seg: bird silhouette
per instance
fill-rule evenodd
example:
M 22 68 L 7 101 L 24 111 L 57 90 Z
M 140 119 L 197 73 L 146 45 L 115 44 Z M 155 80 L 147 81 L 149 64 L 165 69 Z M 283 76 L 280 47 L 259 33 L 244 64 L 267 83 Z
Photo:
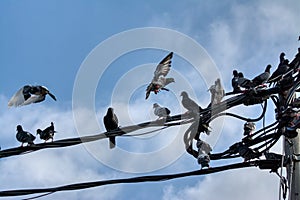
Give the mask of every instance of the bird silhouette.
M 239 72 L 238 75 L 238 82 L 237 80 L 238 84 L 239 89 L 240 88 L 244 88 L 249 89 L 251 87 L 252 83 L 252 81 L 244 77 L 243 73 L 241 72 Z
M 160 118 L 157 119 L 165 118 L 169 117 L 170 112 L 171 112 L 168 108 L 159 106 L 159 104 L 155 103 L 153 105 L 154 110 L 154 114 Z
M 281 80 L 284 75 L 288 72 L 290 68 L 289 65 L 289 61 L 288 59 L 284 59 L 284 55 L 286 54 L 282 53 L 281 52 L 280 59 L 280 63 L 278 65 L 277 69 L 273 72 L 268 81 L 269 84 L 270 82 L 270 86 L 273 82 L 273 84 L 279 82 L 277 81 Z
M 238 77 L 238 72 L 237 70 L 233 70 L 233 77 L 231 81 L 231 86 L 232 84 L 233 92 L 231 93 L 237 93 L 241 92 L 240 86 L 238 85 L 238 81 L 239 75 Z
M 173 56 L 173 52 L 171 52 L 158 64 L 154 73 L 154 76 L 151 82 L 147 87 L 146 92 L 146 98 L 147 100 L 151 92 L 154 92 L 156 95 L 160 90 L 164 90 L 169 91 L 169 89 L 165 88 L 165 86 L 173 82 L 175 82 L 174 78 L 166 78 L 166 77 L 170 70 L 172 60 L 171 62 L 171 60 Z
M 187 109 L 189 113 L 191 113 L 195 115 L 199 114 L 203 109 L 194 101 L 191 99 L 189 97 L 187 92 L 183 91 L 181 94 L 182 98 L 181 104 L 182 102 L 183 107 Z
M 33 103 L 37 103 L 41 102 L 45 100 L 47 94 L 54 100 L 56 101 L 56 97 L 51 93 L 49 91 L 46 87 L 38 85 L 37 86 L 25 85 L 25 86 L 18 90 L 9 101 L 8 104 L 9 107 L 15 106 L 14 107 L 27 105 Z
M 262 84 L 266 83 L 270 77 L 270 73 L 271 65 L 267 65 L 264 72 L 260 74 L 254 78 L 252 80 L 252 87 L 255 87 Z
M 43 130 L 39 129 L 37 129 L 37 135 L 40 135 L 40 139 L 44 140 L 45 142 L 49 140 L 50 138 L 53 143 L 54 132 L 55 133 L 56 131 L 54 129 L 54 124 L 55 123 L 51 122 L 51 125 Z
M 114 114 L 114 109 L 110 107 L 111 108 L 108 108 L 107 112 L 103 119 L 104 124 L 107 132 L 118 130 L 119 130 L 118 121 L 118 119 L 115 113 Z M 116 144 L 116 137 L 114 136 L 109 136 L 109 144 L 110 148 L 114 148 Z
M 221 82 L 219 78 L 215 81 L 215 84 L 210 87 L 209 90 L 211 94 L 211 105 L 217 104 L 221 102 L 222 98 L 225 96 L 225 92 L 221 84 Z
M 24 144 L 24 143 L 28 143 L 28 146 L 33 145 L 31 144 L 35 144 L 33 142 L 36 138 L 35 136 L 28 132 L 23 130 L 22 126 L 20 125 L 17 126 L 17 131 L 16 138 L 18 141 L 22 143 L 21 146 L 22 148 Z

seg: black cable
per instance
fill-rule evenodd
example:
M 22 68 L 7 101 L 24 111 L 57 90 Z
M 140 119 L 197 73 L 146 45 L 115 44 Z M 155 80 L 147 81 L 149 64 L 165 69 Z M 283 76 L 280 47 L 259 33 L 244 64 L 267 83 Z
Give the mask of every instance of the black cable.
M 33 189 L 26 189 L 12 190 L 0 191 L 0 197 L 17 196 L 21 196 L 42 193 L 47 193 L 51 194 L 56 192 L 63 191 L 78 190 L 107 185 L 117 184 L 124 183 L 133 183 L 148 182 L 152 182 L 165 181 L 184 177 L 202 175 L 210 174 L 224 171 L 228 170 L 235 169 L 250 167 L 255 167 L 259 166 L 261 169 L 266 163 L 270 163 L 270 161 L 264 160 L 255 160 L 253 161 L 245 162 L 232 164 L 204 169 L 188 172 L 174 174 L 162 175 L 142 176 L 138 177 L 118 179 L 112 180 L 105 180 L 73 184 L 62 186 L 49 188 Z M 274 166 L 278 162 L 274 160 Z
M 109 136 L 121 136 L 126 134 L 132 132 L 145 128 L 151 127 L 162 126 L 167 127 L 176 126 L 193 122 L 194 120 L 190 118 L 186 115 L 177 115 L 166 119 L 166 121 L 157 121 L 159 120 L 154 121 L 146 122 L 134 125 L 123 127 L 119 130 L 97 134 L 96 135 L 80 137 L 67 139 L 58 140 L 50 143 L 43 143 L 35 144 L 30 146 L 10 148 L 11 149 L 5 149 L 0 151 L 0 158 L 8 157 L 17 155 L 21 155 L 48 148 L 59 148 L 71 146 L 76 145 L 83 143 L 91 142 L 107 138 Z

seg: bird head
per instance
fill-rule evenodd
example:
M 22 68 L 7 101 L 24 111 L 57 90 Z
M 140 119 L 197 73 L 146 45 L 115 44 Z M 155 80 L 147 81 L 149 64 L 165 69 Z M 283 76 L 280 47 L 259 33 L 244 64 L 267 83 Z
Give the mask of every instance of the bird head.
M 109 116 L 113 116 L 114 110 L 112 107 L 109 107 L 107 111 L 107 115 Z
M 156 103 L 154 103 L 153 106 L 153 108 L 156 108 L 160 106 Z
M 17 125 L 17 131 L 22 131 L 23 130 L 21 125 Z
M 269 63 L 266 68 L 265 72 L 270 72 L 271 66 Z
M 237 70 L 233 70 L 233 75 L 234 77 L 238 76 L 238 71 Z
M 181 95 L 180 96 L 184 97 L 188 97 L 188 95 L 186 91 L 181 92 Z
M 243 78 L 244 76 L 242 72 L 239 72 L 238 75 L 238 77 Z
M 36 135 L 41 134 L 42 130 L 41 129 L 37 129 L 36 134 L 38 134 Z
M 51 122 L 51 126 L 54 126 L 54 124 L 55 123 Z

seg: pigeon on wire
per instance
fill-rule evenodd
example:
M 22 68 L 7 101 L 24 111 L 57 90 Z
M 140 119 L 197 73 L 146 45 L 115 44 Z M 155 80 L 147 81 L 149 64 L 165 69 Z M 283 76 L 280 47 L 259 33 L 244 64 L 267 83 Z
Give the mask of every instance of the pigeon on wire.
M 104 124 L 107 132 L 119 130 L 118 121 L 118 119 L 115 113 L 114 114 L 114 109 L 110 107 L 111 108 L 108 108 L 107 112 L 103 119 Z M 114 136 L 109 136 L 109 145 L 111 149 L 115 147 L 116 143 L 116 137 Z
M 233 90 L 233 93 L 237 93 L 241 92 L 241 91 L 240 87 L 238 83 L 239 75 L 238 77 L 238 72 L 237 70 L 233 70 L 233 77 L 231 81 L 232 86 Z
M 210 87 L 209 90 L 211 94 L 211 105 L 214 105 L 220 103 L 222 99 L 225 95 L 225 93 L 224 89 L 221 84 L 220 78 L 218 78 L 215 82 L 215 84 Z
M 270 86 L 272 83 L 277 83 L 289 70 L 290 69 L 289 64 L 289 60 L 288 60 L 284 58 L 285 54 L 283 51 L 280 55 L 280 60 L 277 68 L 270 77 L 268 81 L 269 84 L 270 82 Z
M 40 139 L 44 140 L 46 144 L 46 140 L 47 142 L 50 138 L 53 143 L 54 132 L 55 133 L 56 131 L 54 129 L 54 124 L 55 123 L 51 122 L 51 125 L 43 130 L 39 129 L 37 129 L 37 135 L 40 135 Z
M 154 110 L 154 114 L 159 117 L 158 119 L 164 118 L 168 118 L 170 113 L 171 112 L 168 108 L 159 106 L 159 104 L 155 103 L 153 105 Z
M 201 140 L 200 140 L 198 142 L 197 140 L 198 154 L 197 160 L 199 165 L 200 164 L 201 165 L 201 169 L 205 167 L 208 167 L 209 169 L 209 165 L 210 159 L 209 155 L 212 150 L 211 146 L 207 143 Z
M 148 99 L 149 96 L 152 91 L 156 94 L 161 90 L 164 90 L 169 91 L 169 89 L 165 88 L 165 86 L 173 82 L 175 82 L 174 78 L 166 78 L 166 77 L 170 70 L 172 60 L 171 62 L 171 60 L 173 56 L 173 52 L 171 52 L 158 64 L 154 73 L 154 76 L 151 82 L 147 87 L 146 92 L 146 98 L 144 99 Z
M 24 143 L 28 143 L 28 146 L 33 145 L 31 144 L 35 144 L 33 142 L 36 138 L 35 136 L 28 132 L 23 130 L 22 126 L 20 125 L 17 126 L 17 131 L 16 138 L 18 141 L 22 143 L 21 146 L 22 148 L 24 144 Z
M 265 71 L 254 78 L 252 80 L 252 87 L 255 87 L 263 84 L 267 82 L 270 77 L 270 72 L 271 66 L 270 64 L 266 66 Z
M 189 98 L 188 93 L 185 91 L 184 90 L 181 94 L 182 98 L 182 101 L 181 102 L 184 108 L 186 108 L 188 111 L 188 113 L 191 113 L 195 115 L 196 113 L 196 115 L 200 113 L 203 110 L 196 102 Z
M 15 106 L 14 107 L 27 105 L 33 103 L 37 103 L 41 102 L 45 100 L 47 94 L 54 100 L 56 101 L 56 97 L 50 92 L 49 91 L 46 87 L 38 85 L 37 86 L 25 85 L 25 86 L 18 90 L 9 101 L 8 104 L 9 107 Z
M 252 81 L 244 77 L 243 73 L 241 72 L 238 73 L 238 77 L 237 84 L 238 82 L 238 87 L 241 88 L 249 89 L 251 87 L 252 83 Z

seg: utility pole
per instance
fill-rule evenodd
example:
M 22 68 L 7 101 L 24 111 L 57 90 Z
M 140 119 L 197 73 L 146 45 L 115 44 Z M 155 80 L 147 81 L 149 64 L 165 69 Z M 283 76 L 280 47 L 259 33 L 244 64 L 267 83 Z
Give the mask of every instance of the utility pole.
M 300 137 L 298 132 L 298 136 L 294 138 L 290 139 L 286 138 L 285 141 L 285 152 L 286 156 L 291 158 L 291 162 L 287 167 L 287 174 L 289 185 L 289 200 L 300 200 L 300 151 Z

